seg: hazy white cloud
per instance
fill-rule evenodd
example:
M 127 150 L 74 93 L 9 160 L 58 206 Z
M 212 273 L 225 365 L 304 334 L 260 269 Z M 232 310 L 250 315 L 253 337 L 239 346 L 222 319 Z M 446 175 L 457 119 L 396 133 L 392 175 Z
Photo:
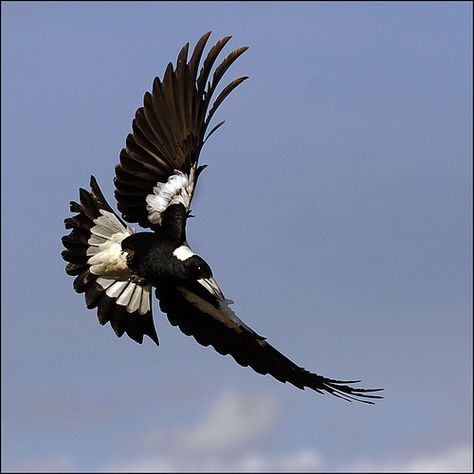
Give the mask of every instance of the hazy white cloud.
M 193 427 L 179 431 L 176 436 L 176 440 L 179 444 L 180 448 L 193 453 L 219 453 L 228 452 L 245 444 L 254 442 L 272 431 L 280 417 L 280 411 L 275 400 L 262 396 L 243 395 L 229 392 L 217 399 L 200 423 Z
M 130 451 L 133 455 L 128 458 L 118 459 L 104 464 L 96 471 L 109 472 L 472 472 L 472 447 L 465 445 L 455 446 L 433 453 L 408 454 L 403 457 L 395 455 L 387 459 L 360 458 L 345 463 L 324 458 L 318 450 L 310 446 L 279 452 L 266 450 L 263 442 L 277 429 L 281 414 L 280 406 L 274 398 L 259 394 L 243 394 L 229 391 L 214 399 L 194 425 L 177 428 L 171 431 L 160 431 L 144 434 Z M 11 472 L 75 472 L 75 464 L 70 456 L 58 454 L 22 460 L 18 466 L 7 466 Z
M 388 459 L 361 458 L 348 462 L 327 459 L 314 447 L 308 446 L 281 452 L 268 451 L 262 442 L 277 429 L 281 414 L 279 404 L 273 398 L 259 394 L 255 395 L 226 392 L 213 401 L 197 422 L 193 425 L 176 429 L 170 432 L 163 431 L 145 434 L 135 446 L 130 457 L 110 461 L 95 470 L 105 472 L 472 472 L 472 447 L 465 445 L 453 446 L 433 454 L 426 453 L 392 457 Z M 11 472 L 75 472 L 75 466 L 72 457 L 60 454 L 22 461 L 21 465 L 8 467 Z
M 104 467 L 103 471 L 116 472 L 277 472 L 313 472 L 324 468 L 321 457 L 312 449 L 303 449 L 276 455 L 265 453 L 255 453 L 249 452 L 233 458 L 215 457 L 204 458 L 200 457 L 194 459 L 189 457 L 174 457 L 157 455 L 134 460 L 120 464 L 111 464 Z
M 173 432 L 164 433 L 160 431 L 146 434 L 139 444 L 146 446 L 152 451 L 160 450 L 195 456 L 225 455 L 263 438 L 273 430 L 280 418 L 280 408 L 274 399 L 261 395 L 244 395 L 232 392 L 226 392 L 216 399 L 212 403 L 201 419 L 193 426 L 177 429 Z
M 405 460 L 393 461 L 358 460 L 344 465 L 328 462 L 314 448 L 307 448 L 276 455 L 269 453 L 260 453 L 249 451 L 237 457 L 228 459 L 216 457 L 202 458 L 162 456 L 158 455 L 151 456 L 105 467 L 103 471 L 120 472 L 319 472 L 472 472 L 472 448 L 467 446 L 457 446 L 433 455 L 422 455 L 410 457 Z
M 321 471 L 328 472 L 468 472 L 472 470 L 472 448 L 467 446 L 455 446 L 434 454 L 409 455 L 387 459 L 354 459 L 350 464 L 324 459 L 319 451 L 310 446 L 278 453 L 268 452 L 258 442 L 264 440 L 277 426 L 280 419 L 280 408 L 275 399 L 262 395 L 241 394 L 234 392 L 226 392 L 213 401 L 197 423 L 189 427 L 177 429 L 172 432 L 155 432 L 144 435 L 139 444 L 144 450 L 133 458 L 118 460 L 103 466 L 103 471 L 118 472 L 313 472 Z
M 356 460 L 352 463 L 341 465 L 327 461 L 313 448 L 305 448 L 278 454 L 256 452 L 249 448 L 239 455 L 234 457 L 211 455 L 207 457 L 180 456 L 176 454 L 160 453 L 109 463 L 96 471 L 109 472 L 402 472 L 472 472 L 472 448 L 468 446 L 456 446 L 433 455 L 421 455 L 409 457 L 404 460 L 382 461 L 368 460 Z M 75 472 L 72 457 L 62 454 L 33 458 L 25 461 L 18 465 L 9 467 L 9 472 Z
M 473 464 L 473 456 L 472 447 L 467 446 L 455 446 L 434 454 L 423 454 L 409 457 L 404 460 L 399 460 L 380 462 L 369 460 L 363 460 L 351 465 L 347 465 L 342 469 L 343 471 L 350 470 L 353 472 L 472 472 Z
M 324 463 L 322 458 L 315 449 L 309 448 L 303 448 L 278 455 L 264 454 L 254 456 L 254 460 L 259 462 L 253 465 L 249 464 L 247 466 L 242 463 L 242 470 L 253 471 L 261 471 L 271 472 L 275 471 L 296 472 L 311 472 L 322 469 Z M 247 458 L 247 462 L 253 458 Z

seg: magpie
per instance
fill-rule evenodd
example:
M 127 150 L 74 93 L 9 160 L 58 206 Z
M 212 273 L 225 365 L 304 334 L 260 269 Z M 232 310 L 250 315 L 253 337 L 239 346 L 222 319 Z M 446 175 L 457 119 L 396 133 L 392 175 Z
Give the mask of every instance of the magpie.
M 118 338 L 124 334 L 141 344 L 145 335 L 160 345 L 152 316 L 152 288 L 158 298 L 161 311 L 167 315 L 169 322 L 204 346 L 211 346 L 222 355 L 231 355 L 241 366 L 249 366 L 258 373 L 271 375 L 280 382 L 289 383 L 300 389 L 308 388 L 320 393 L 329 393 L 338 397 L 372 404 L 374 399 L 382 397 L 373 393 L 382 389 L 354 388 L 352 384 L 361 382 L 331 379 L 308 371 L 297 365 L 273 347 L 261 336 L 239 319 L 230 306 L 232 301 L 225 297 L 206 261 L 192 250 L 186 238 L 186 223 L 191 214 L 190 207 L 197 181 L 205 166 L 198 164 L 202 148 L 207 140 L 224 122 L 220 122 L 208 131 L 211 120 L 224 99 L 248 77 L 244 76 L 233 80 L 217 94 L 216 89 L 227 70 L 249 48 L 241 47 L 233 50 L 215 67 L 217 58 L 232 36 L 225 36 L 211 47 L 203 61 L 203 53 L 211 32 L 200 37 L 188 61 L 189 42 L 179 52 L 175 67 L 169 62 L 162 79 L 155 77 L 151 92 L 145 92 L 143 105 L 137 111 L 115 170 L 115 196 L 121 217 L 108 204 L 95 178 L 91 176 L 90 191 L 79 188 L 79 202 L 71 201 L 69 210 L 76 215 L 65 219 L 65 227 L 72 230 L 62 238 L 63 246 L 62 257 L 67 261 L 66 273 L 75 277 L 73 285 L 76 292 L 85 294 L 85 302 L 88 309 L 97 308 L 98 320 L 102 326 L 109 321 Z M 126 223 L 134 223 L 151 231 L 137 232 Z

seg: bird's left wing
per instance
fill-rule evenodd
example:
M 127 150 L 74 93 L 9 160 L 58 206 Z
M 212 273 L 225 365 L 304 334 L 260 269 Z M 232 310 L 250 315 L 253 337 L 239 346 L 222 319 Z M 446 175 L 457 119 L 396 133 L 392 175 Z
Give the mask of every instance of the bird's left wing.
M 125 148 L 121 151 L 120 164 L 116 167 L 115 186 L 115 194 L 120 212 L 126 221 L 156 230 L 160 227 L 163 213 L 169 205 L 182 203 L 188 213 L 197 178 L 204 167 L 197 165 L 202 146 L 207 139 L 223 122 L 219 123 L 206 135 L 211 120 L 216 110 L 223 101 L 246 77 L 237 78 L 224 87 L 212 103 L 211 100 L 221 79 L 230 66 L 248 47 L 243 47 L 232 51 L 215 69 L 211 77 L 211 72 L 218 56 L 231 37 L 227 36 L 218 41 L 209 51 L 198 74 L 199 67 L 204 48 L 210 35 L 210 31 L 200 38 L 188 62 L 189 43 L 180 50 L 175 69 L 170 62 L 161 81 L 157 76 L 154 80 L 152 92 L 146 92 L 143 106 L 138 109 L 132 124 L 132 133 L 128 135 Z
M 66 248 L 61 255 L 67 262 L 66 273 L 76 277 L 73 286 L 78 293 L 84 293 L 87 307 L 91 309 L 96 307 L 100 324 L 104 325 L 109 322 L 119 338 L 125 333 L 135 341 L 142 343 L 144 334 L 148 336 L 157 344 L 159 343 L 152 316 L 151 301 L 151 285 L 139 284 L 131 280 L 133 276 L 128 267 L 125 253 L 121 248 L 121 242 L 134 232 L 117 216 L 104 197 L 94 177 L 91 177 L 91 192 L 80 189 L 80 203 L 72 201 L 69 208 L 77 215 L 65 219 L 65 227 L 71 230 L 70 234 L 62 237 L 62 243 Z
M 224 298 L 220 290 L 216 292 L 206 284 L 205 286 L 198 283 L 184 284 L 161 283 L 156 287 L 156 295 L 160 302 L 161 310 L 166 313 L 171 324 L 178 327 L 185 334 L 193 337 L 203 346 L 212 345 L 216 351 L 223 355 L 230 354 L 241 366 L 249 366 L 260 374 L 269 374 L 281 382 L 288 382 L 301 389 L 308 387 L 318 392 L 327 392 L 347 400 L 355 400 L 372 404 L 371 399 L 382 398 L 381 396 L 372 394 L 380 389 L 369 389 L 355 388 L 349 385 L 359 381 L 346 381 L 331 379 L 308 371 L 294 363 L 269 344 L 266 339 L 255 332 L 236 316 L 229 306 L 232 302 Z

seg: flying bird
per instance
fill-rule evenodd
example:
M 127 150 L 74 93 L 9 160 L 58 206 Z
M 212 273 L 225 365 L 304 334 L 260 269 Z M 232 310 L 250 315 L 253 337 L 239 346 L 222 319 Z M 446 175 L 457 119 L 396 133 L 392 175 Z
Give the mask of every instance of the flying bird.
M 205 166 L 197 164 L 205 141 L 225 122 L 220 122 L 210 130 L 211 120 L 224 99 L 248 77 L 239 77 L 228 84 L 217 94 L 216 89 L 227 70 L 248 48 L 244 47 L 233 50 L 215 67 L 217 58 L 231 37 L 224 37 L 211 46 L 203 62 L 203 53 L 211 31 L 200 37 L 188 61 L 189 42 L 180 50 L 175 67 L 169 63 L 162 79 L 155 77 L 151 92 L 145 92 L 143 106 L 138 109 L 115 171 L 115 196 L 121 217 L 109 206 L 93 175 L 90 180 L 90 191 L 80 188 L 80 202 L 70 201 L 70 211 L 77 214 L 65 219 L 65 228 L 73 230 L 61 239 L 65 249 L 62 253 L 68 275 L 75 276 L 73 286 L 76 292 L 85 294 L 87 309 L 96 308 L 100 325 L 109 322 L 118 337 L 125 334 L 140 344 L 146 335 L 158 345 L 159 341 L 152 317 L 152 289 L 158 299 L 161 311 L 167 315 L 169 322 L 204 346 L 211 346 L 222 355 L 230 354 L 241 366 L 249 366 L 258 373 L 271 375 L 280 382 L 289 383 L 301 389 L 308 388 L 321 393 L 326 392 L 345 399 L 373 403 L 373 399 L 382 397 L 373 393 L 381 389 L 364 389 L 350 386 L 360 381 L 346 381 L 327 378 L 304 369 L 287 358 L 241 320 L 230 307 L 231 301 L 225 297 L 205 260 L 192 250 L 186 239 L 186 223 L 191 214 L 190 207 L 198 179 Z M 151 231 L 137 232 L 126 223 L 135 223 Z

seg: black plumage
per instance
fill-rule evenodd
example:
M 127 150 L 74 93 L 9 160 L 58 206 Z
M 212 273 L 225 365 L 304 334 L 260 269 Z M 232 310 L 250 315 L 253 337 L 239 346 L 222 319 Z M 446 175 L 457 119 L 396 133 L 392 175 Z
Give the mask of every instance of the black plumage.
M 120 164 L 116 167 L 115 194 L 119 210 L 127 222 L 136 223 L 145 228 L 159 229 L 159 225 L 150 222 L 146 207 L 146 196 L 150 195 L 158 182 L 166 182 L 175 169 L 188 174 L 191 168 L 198 160 L 212 116 L 223 101 L 246 77 L 237 78 L 226 86 L 211 105 L 211 100 L 222 77 L 232 64 L 247 48 L 243 47 L 232 51 L 216 69 L 211 78 L 212 68 L 218 56 L 231 37 L 227 36 L 218 41 L 210 50 L 198 75 L 198 69 L 205 45 L 210 35 L 209 31 L 199 40 L 189 61 L 187 59 L 189 43 L 182 48 L 177 59 L 176 69 L 169 63 L 162 82 L 158 77 L 154 79 L 152 93 L 146 92 L 144 98 L 144 106 L 138 109 L 132 124 L 133 133 L 128 135 L 125 148 L 120 155 Z M 203 167 L 199 167 L 196 171 L 195 183 Z M 212 133 L 224 122 L 220 122 L 208 135 Z
M 269 374 L 281 382 L 288 382 L 301 389 L 308 387 L 318 392 L 328 392 L 339 397 L 373 403 L 371 399 L 382 398 L 372 389 L 359 389 L 349 385 L 356 382 L 331 379 L 310 372 L 298 366 L 278 351 L 236 316 L 213 277 L 209 265 L 191 250 L 186 240 L 186 225 L 197 180 L 205 166 L 197 165 L 204 142 L 224 123 L 219 123 L 209 130 L 211 120 L 223 100 L 248 77 L 235 78 L 217 94 L 217 88 L 223 76 L 234 62 L 247 48 L 239 48 L 233 51 L 215 68 L 216 59 L 230 39 L 228 35 L 215 43 L 201 63 L 205 46 L 211 33 L 201 36 L 188 61 L 189 44 L 185 45 L 179 53 L 175 68 L 170 62 L 162 79 L 154 78 L 152 92 L 145 93 L 143 106 L 138 109 L 115 171 L 115 196 L 123 221 L 107 203 L 95 179 L 91 177 L 91 192 L 80 189 L 80 203 L 72 202 L 70 210 L 77 214 L 65 220 L 65 227 L 73 231 L 61 239 L 66 249 L 61 254 L 67 262 L 66 272 L 75 278 L 73 286 L 78 293 L 85 293 L 86 307 L 97 308 L 100 324 L 109 322 L 119 337 L 124 334 L 141 343 L 145 334 L 158 344 L 158 338 L 153 323 L 150 300 L 152 287 L 162 309 L 172 324 L 204 346 L 212 346 L 219 354 L 230 355 L 241 365 L 250 367 L 260 374 Z M 124 221 L 149 228 L 151 232 L 134 232 Z

